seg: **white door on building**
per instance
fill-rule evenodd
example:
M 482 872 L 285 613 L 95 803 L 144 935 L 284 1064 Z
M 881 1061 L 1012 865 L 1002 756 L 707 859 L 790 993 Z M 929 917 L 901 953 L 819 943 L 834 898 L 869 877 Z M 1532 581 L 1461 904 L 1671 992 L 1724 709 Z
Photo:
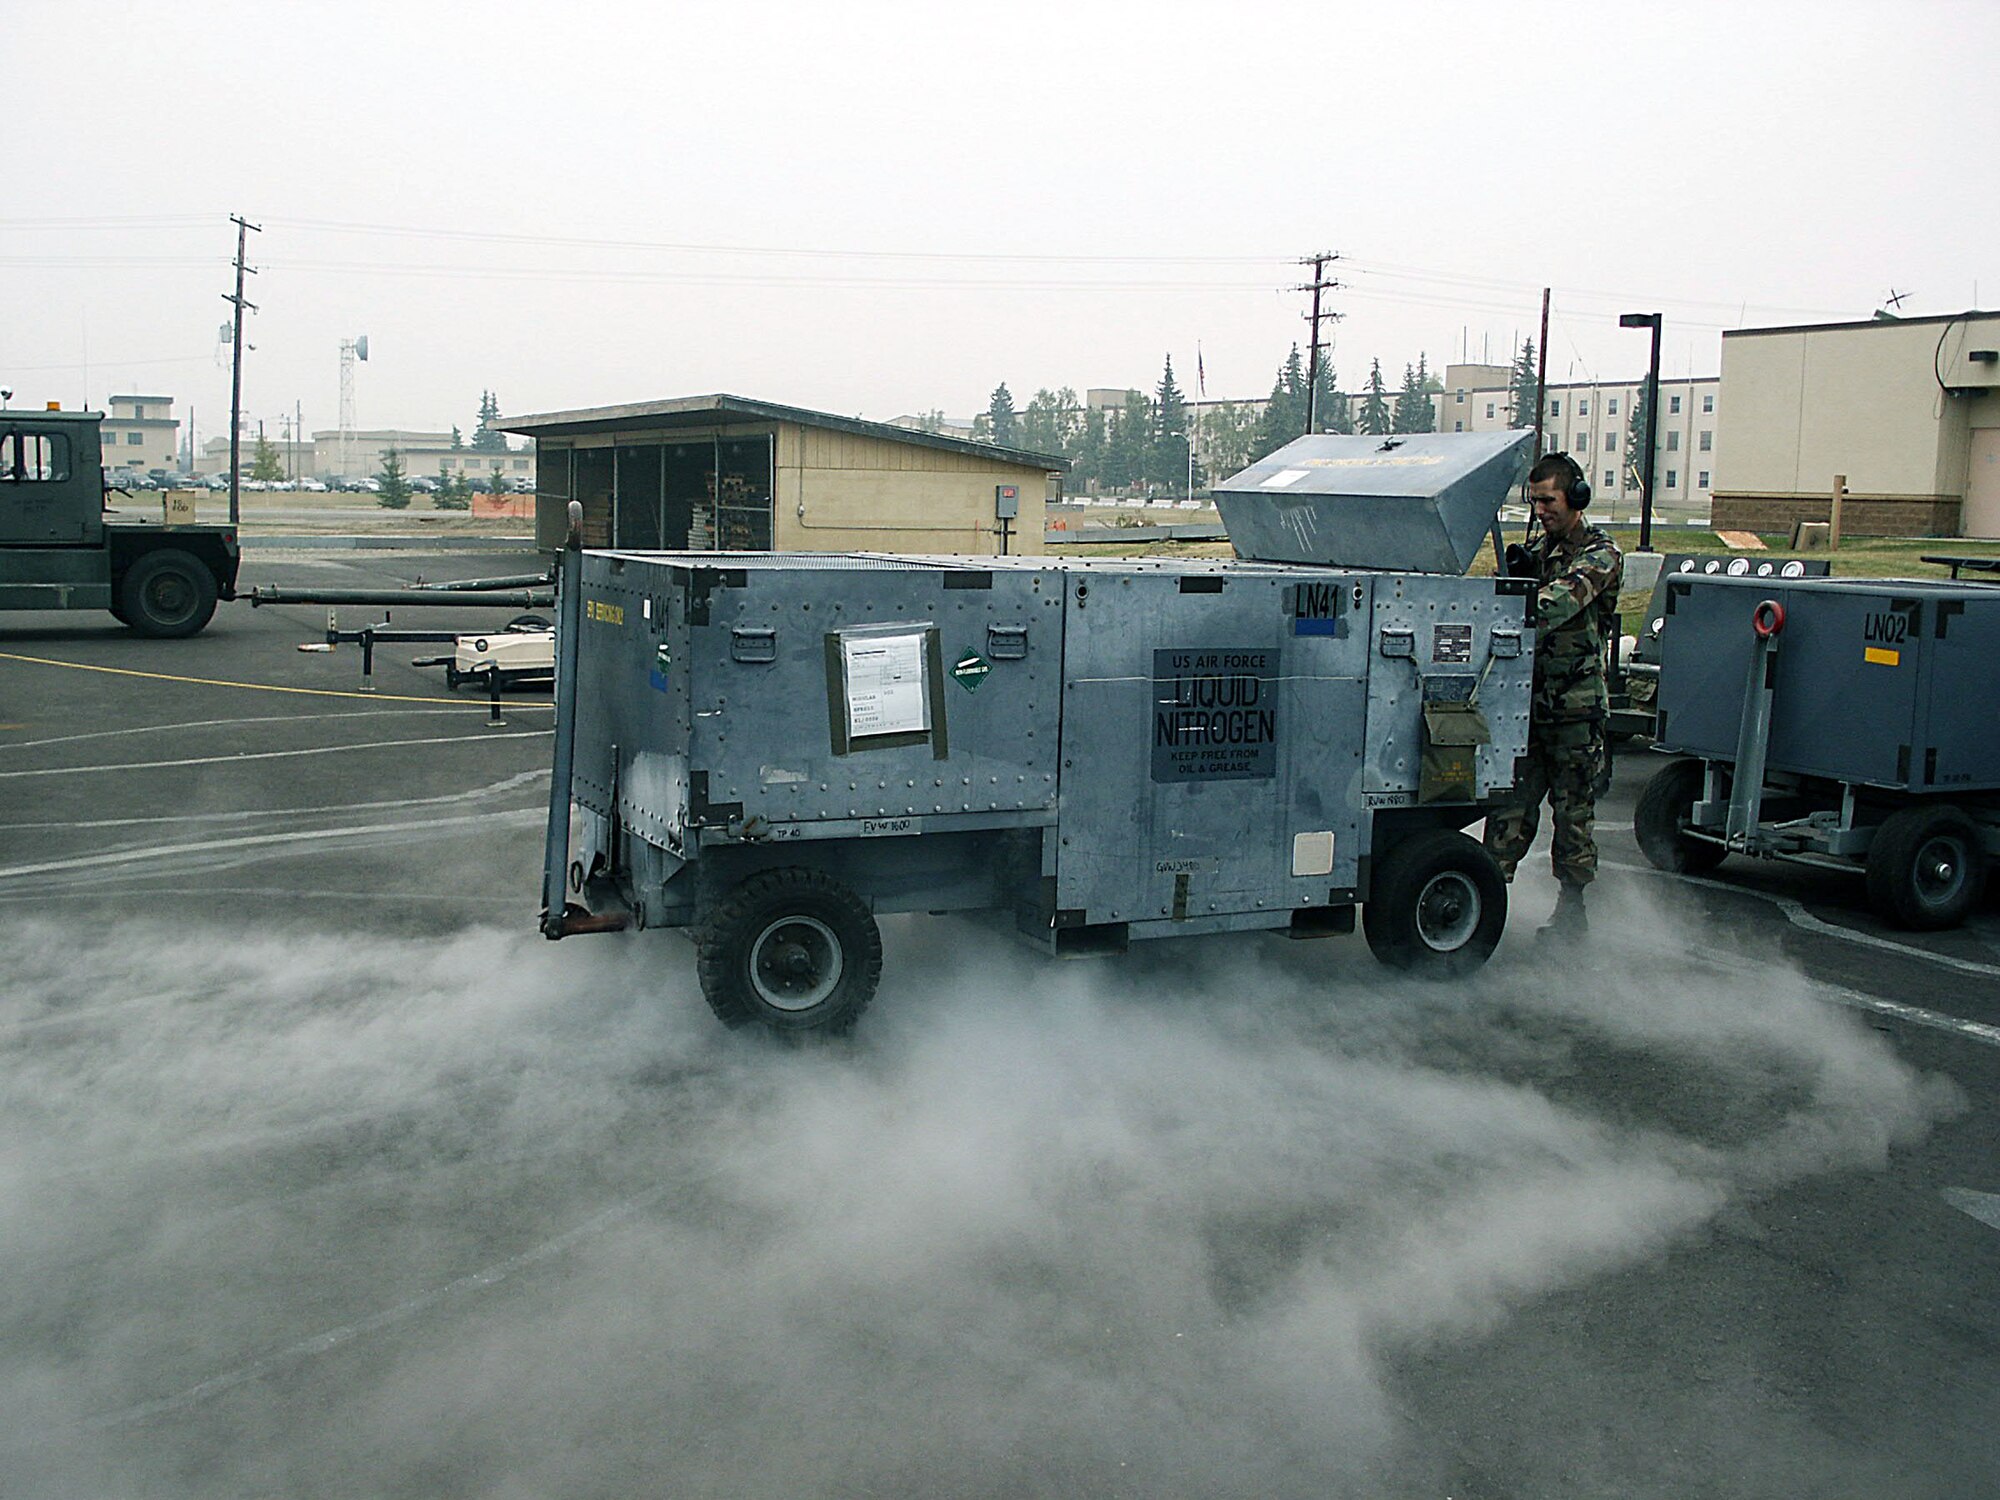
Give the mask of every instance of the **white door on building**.
M 1984 428 L 1972 430 L 1968 481 L 1962 516 L 1964 535 L 1970 538 L 2000 539 L 2000 428 Z

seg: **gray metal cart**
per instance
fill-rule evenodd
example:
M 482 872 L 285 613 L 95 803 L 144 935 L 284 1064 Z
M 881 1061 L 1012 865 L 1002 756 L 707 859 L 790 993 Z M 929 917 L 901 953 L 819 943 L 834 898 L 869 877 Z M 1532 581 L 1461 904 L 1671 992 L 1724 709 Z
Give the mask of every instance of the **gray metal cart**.
M 1732 852 L 1863 868 L 1871 903 L 1884 918 L 1917 930 L 1956 926 L 1980 900 L 1990 859 L 2000 854 L 2000 738 L 1993 734 L 1994 687 L 2000 672 L 2000 590 L 1972 583 L 1871 579 L 1772 579 L 1672 576 L 1663 581 L 1668 626 L 1661 634 L 1657 744 L 1683 756 L 1657 772 L 1639 801 L 1634 830 L 1648 859 L 1661 869 L 1690 873 L 1711 870 Z
M 1359 905 L 1370 947 L 1384 962 L 1425 975 L 1459 974 L 1485 961 L 1505 926 L 1505 884 L 1485 850 L 1458 830 L 1482 816 L 1525 744 L 1532 661 L 1523 582 L 1458 577 L 1522 465 L 1525 434 L 1300 440 L 1223 487 L 1232 528 L 1275 527 L 1260 550 L 1392 560 L 1396 548 L 1454 572 L 1385 571 L 1292 560 L 1079 560 L 872 555 L 568 553 L 559 630 L 557 753 L 542 926 L 551 938 L 607 925 L 567 898 L 624 910 L 638 927 L 691 929 L 704 993 L 725 1022 L 832 1031 L 851 1024 L 873 993 L 882 960 L 875 913 L 985 911 L 1056 955 L 1115 951 L 1140 938 L 1265 929 L 1309 936 L 1351 931 Z

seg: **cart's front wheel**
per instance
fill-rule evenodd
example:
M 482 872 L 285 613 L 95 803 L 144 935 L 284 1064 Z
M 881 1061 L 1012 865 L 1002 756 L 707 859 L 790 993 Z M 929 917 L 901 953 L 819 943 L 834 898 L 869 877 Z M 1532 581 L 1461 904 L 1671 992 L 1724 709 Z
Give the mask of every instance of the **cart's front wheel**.
M 1890 815 L 1875 832 L 1866 857 L 1866 883 L 1871 906 L 1886 919 L 1913 930 L 1937 930 L 1958 926 L 1981 899 L 1986 880 L 1987 862 L 1977 825 L 1958 807 L 1945 805 L 1905 807 Z
M 1480 968 L 1496 947 L 1506 924 L 1506 882 L 1493 858 L 1479 843 L 1456 831 L 1430 831 L 1400 842 L 1375 866 L 1363 915 L 1364 932 L 1372 952 L 1381 962 L 1424 978 L 1447 979 Z
M 868 908 L 851 889 L 819 871 L 791 868 L 761 872 L 738 885 L 700 921 L 696 935 L 699 977 L 705 998 L 720 1019 L 734 1027 L 754 1021 L 785 1032 L 840 1032 L 851 1028 L 874 994 L 879 980 L 882 954 L 878 929 Z
M 1687 836 L 1693 808 L 1703 794 L 1705 771 L 1702 761 L 1683 758 L 1667 763 L 1649 781 L 1636 804 L 1633 832 L 1642 852 L 1655 868 L 1674 874 L 1704 874 L 1716 868 L 1726 856 L 1726 850 L 1718 844 Z

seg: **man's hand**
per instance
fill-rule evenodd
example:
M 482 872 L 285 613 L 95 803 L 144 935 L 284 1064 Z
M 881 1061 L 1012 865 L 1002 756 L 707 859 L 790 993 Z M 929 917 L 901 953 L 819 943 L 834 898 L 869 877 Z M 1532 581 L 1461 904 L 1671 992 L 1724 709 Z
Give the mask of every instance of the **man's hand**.
M 1504 575 L 1513 578 L 1532 578 L 1538 575 L 1532 554 L 1523 543 L 1512 543 L 1507 546 L 1504 553 Z

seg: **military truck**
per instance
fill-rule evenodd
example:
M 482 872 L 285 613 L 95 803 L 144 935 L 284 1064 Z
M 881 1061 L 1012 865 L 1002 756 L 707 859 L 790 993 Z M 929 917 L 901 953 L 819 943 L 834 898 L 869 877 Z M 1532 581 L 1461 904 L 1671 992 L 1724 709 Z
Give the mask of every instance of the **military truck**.
M 236 527 L 171 523 L 113 512 L 102 466 L 100 412 L 51 410 L 0 413 L 0 609 L 106 609 L 140 635 L 163 638 L 192 636 L 207 625 L 219 599 L 233 599 L 240 559 Z

